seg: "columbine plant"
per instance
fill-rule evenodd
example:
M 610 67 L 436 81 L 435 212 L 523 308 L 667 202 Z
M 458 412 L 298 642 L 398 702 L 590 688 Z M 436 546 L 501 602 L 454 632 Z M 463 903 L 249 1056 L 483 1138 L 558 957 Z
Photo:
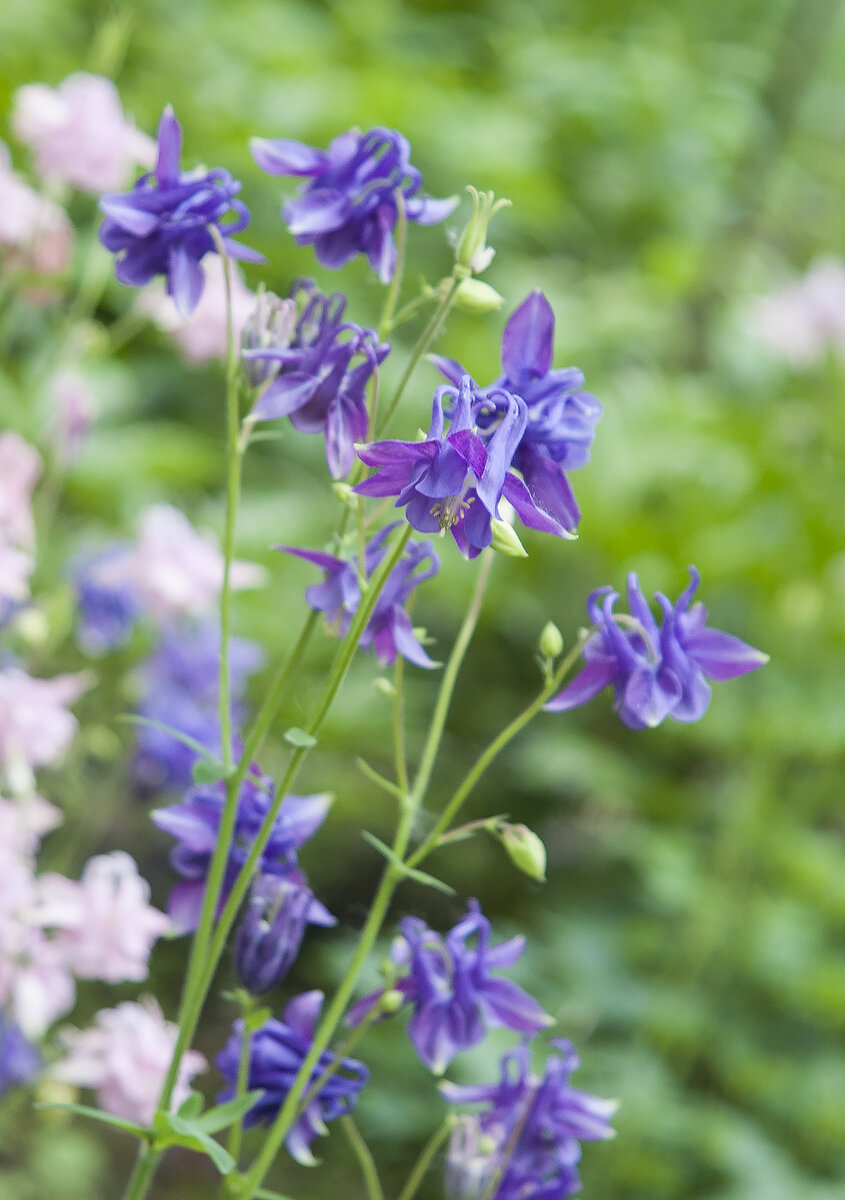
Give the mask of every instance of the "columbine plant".
M 620 718 L 633 729 L 701 718 L 710 701 L 710 684 L 759 668 L 766 655 L 706 624 L 706 610 L 693 600 L 699 573 L 674 605 L 658 592 L 660 624 L 631 575 L 628 614 L 618 613 L 612 588 L 596 590 L 586 604 L 591 623 L 564 658 L 560 632 L 550 622 L 540 637 L 542 677 L 538 695 L 480 754 L 425 832 L 422 822 L 457 679 L 477 624 L 495 553 L 525 554 L 512 520 L 564 542 L 574 537 L 581 516 L 568 475 L 586 464 L 602 410 L 577 368 L 554 368 L 554 313 L 539 289 L 518 304 L 503 330 L 501 375 L 482 386 L 454 359 L 432 356 L 448 383 L 416 398 L 410 433 L 431 413 L 427 436 L 405 440 L 384 437 L 419 364 L 455 304 L 492 312 L 502 299 L 477 277 L 492 261 L 488 226 L 503 202 L 471 188 L 472 215 L 456 238 L 453 272 L 400 307 L 408 224 L 437 224 L 458 202 L 426 198 L 405 137 L 389 128 L 341 133 L 325 151 L 288 140 L 254 139 L 253 155 L 264 171 L 302 181 L 281 211 L 293 237 L 333 268 L 362 253 L 387 289 L 380 321 L 349 320 L 344 294 L 323 295 L 311 281 L 296 281 L 285 300 L 259 289 L 252 315 L 234 312 L 245 291 L 229 260 L 259 257 L 231 239 L 250 219 L 229 172 L 181 169 L 182 130 L 169 107 L 160 121 L 155 167 L 126 192 L 103 196 L 101 242 L 115 254 L 118 280 L 139 287 L 159 275 L 180 313 L 199 312 L 205 289 L 224 285 L 228 360 L 226 514 L 222 549 L 164 504 L 144 514 L 137 543 L 105 547 L 72 566 L 81 648 L 96 656 L 129 644 L 139 623 L 154 631 L 153 652 L 141 669 L 135 775 L 141 789 L 170 796 L 151 817 L 173 841 L 169 928 L 192 939 L 179 1013 L 170 1023 L 152 998 L 99 1013 L 89 1030 L 63 1032 L 64 1057 L 48 1069 L 55 1079 L 94 1090 L 100 1108 L 85 1111 L 138 1137 L 141 1149 L 124 1200 L 144 1200 L 167 1147 L 178 1144 L 210 1157 L 234 1200 L 268 1196 L 264 1178 L 283 1146 L 300 1163 L 315 1164 L 312 1144 L 338 1122 L 358 1158 L 368 1197 L 381 1200 L 377 1163 L 351 1116 L 368 1088 L 379 1086 L 366 1065 L 366 1044 L 389 1021 L 406 1019 L 410 1045 L 435 1078 L 497 1026 L 514 1034 L 497 1082 L 438 1085 L 447 1107 L 400 1193 L 410 1200 L 442 1148 L 447 1200 L 557 1200 L 578 1190 L 581 1142 L 609 1138 L 614 1104 L 569 1086 L 578 1058 L 541 1003 L 509 976 L 524 950 L 524 938 L 498 941 L 476 898 L 451 930 L 441 934 L 413 915 L 403 918 L 376 990 L 359 997 L 359 980 L 387 924 L 394 895 L 408 878 L 454 895 L 453 886 L 421 869 L 433 850 L 484 830 L 499 839 L 515 865 L 535 879 L 545 878 L 545 851 L 536 833 L 499 815 L 459 825 L 461 807 L 490 764 L 537 714 L 570 710 L 612 686 Z M 296 780 L 359 648 L 394 669 L 393 779 L 362 769 L 397 802 L 392 844 L 364 834 L 385 865 L 347 969 L 333 992 L 277 996 L 311 926 L 338 924 L 310 888 L 297 853 L 329 816 L 330 796 L 295 794 Z M 232 592 L 262 582 L 258 570 L 233 558 L 242 463 L 258 423 L 285 419 L 302 433 L 322 435 L 340 513 L 324 548 L 277 547 L 323 573 L 305 592 L 303 623 L 251 723 L 241 697 L 244 681 L 261 666 L 260 650 L 232 636 Z M 53 816 L 30 795 L 8 819 L 19 844 L 9 864 L 39 901 L 25 954 L 66 989 L 40 1017 L 38 1035 L 68 1008 L 72 977 L 142 980 L 151 944 L 169 927 L 126 854 L 92 859 L 78 885 L 60 877 L 33 883 L 33 851 Z M 0 671 L 0 767 L 30 788 L 34 770 L 55 760 L 75 731 L 67 707 L 91 681 L 76 676 L 35 681 L 14 664 Z M 432 540 L 412 540 L 412 532 L 452 535 L 442 552 L 475 560 L 476 588 L 440 674 L 408 609 L 442 565 Z M 261 773 L 260 752 L 320 622 L 339 643 L 320 696 L 303 726 L 287 729 L 288 761 L 278 780 Z M 189 1085 L 204 1061 L 191 1047 L 219 965 L 229 953 L 242 1011 L 215 1060 L 223 1082 L 210 1106 Z M 0 479 L 0 536 L 9 559 L 20 558 L 4 603 L 25 599 L 33 539 L 27 504 L 39 463 L 17 455 L 18 470 Z M 0 1091 L 37 1075 L 41 1061 L 16 999 L 30 964 L 0 975 Z M 428 671 L 418 685 L 437 690 L 421 756 L 412 772 L 404 750 L 405 662 Z M 379 374 L 393 329 L 428 306 L 432 309 L 390 398 L 379 407 Z M 17 909 L 0 904 L 0 932 L 23 939 Z M 21 104 L 21 127 L 36 128 L 36 93 Z M 22 695 L 41 713 L 35 728 L 19 716 Z M 243 1130 L 254 1125 L 266 1133 L 245 1156 Z M 44 160 L 52 143 L 31 135 Z M 208 625 L 209 609 L 219 601 L 219 624 Z M 132 155 L 146 150 L 133 129 Z M 228 1128 L 227 1148 L 214 1136 Z

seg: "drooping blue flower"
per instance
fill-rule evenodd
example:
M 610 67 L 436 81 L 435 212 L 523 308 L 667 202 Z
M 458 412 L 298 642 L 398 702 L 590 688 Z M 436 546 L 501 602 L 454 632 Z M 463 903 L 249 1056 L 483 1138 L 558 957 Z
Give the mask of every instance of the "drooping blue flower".
M 504 412 L 494 431 L 484 439 L 476 427 L 472 411 L 475 386 L 470 376 L 464 374 L 457 389 L 444 385 L 435 390 L 430 428 L 426 439 L 418 442 L 382 441 L 356 447 L 359 456 L 366 465 L 379 468 L 376 474 L 356 486 L 355 491 L 369 497 L 397 496 L 396 507 L 406 506 L 406 517 L 414 529 L 427 533 L 449 529 L 463 555 L 472 559 L 493 541 L 491 519 L 499 519 L 499 502 L 504 496 L 526 526 L 561 537 L 570 536 L 554 515 L 541 507 L 511 466 L 526 426 L 527 412 L 524 400 L 503 391 L 495 394 Z M 445 433 L 444 400 L 453 406 L 449 432 Z
M 415 589 L 438 572 L 441 563 L 430 541 L 408 543 L 399 561 L 387 580 L 359 643 L 363 649 L 374 648 L 377 659 L 384 666 L 393 665 L 398 654 L 421 667 L 430 668 L 436 666 L 420 644 L 404 606 Z M 343 559 L 322 552 L 301 550 L 290 547 L 279 548 L 321 567 L 324 572 L 323 581 L 308 588 L 305 594 L 308 603 L 314 610 L 325 612 L 328 627 L 335 636 L 345 636 L 361 601 L 358 558 Z M 395 527 L 395 523 L 384 528 L 369 541 L 365 548 L 365 572 L 369 579 L 387 553 L 386 540 Z
M 204 622 L 197 625 L 175 624 L 162 630 L 158 646 L 140 670 L 141 695 L 136 707 L 139 716 L 178 731 L 203 745 L 212 753 L 219 754 L 221 749 L 218 701 L 220 658 L 220 632 L 215 623 Z M 162 728 L 139 724 L 136 734 L 136 752 L 133 762 L 133 775 L 138 788 L 147 791 L 185 788 L 190 785 L 197 751 Z M 229 667 L 233 722 L 237 726 L 246 714 L 242 696 L 249 676 L 261 667 L 264 655 L 256 644 L 241 638 L 231 638 L 229 645 Z
M 674 605 L 663 593 L 655 593 L 663 614 L 659 627 L 632 571 L 628 578 L 629 617 L 615 614 L 614 607 L 619 595 L 608 586 L 595 590 L 588 599 L 587 611 L 597 631 L 586 641 L 583 652 L 585 667 L 544 707 L 551 712 L 565 711 L 587 702 L 610 684 L 615 691 L 615 707 L 623 723 L 635 730 L 659 725 L 668 715 L 680 722 L 695 722 L 705 714 L 712 693 L 708 680 L 724 681 L 755 670 L 768 662 L 768 656 L 732 635 L 706 627 L 707 609 L 699 602 L 691 604 L 700 580 L 699 572 L 692 565 L 689 569 L 691 582 Z
M 260 421 L 289 417 L 295 428 L 304 433 L 325 435 L 327 463 L 334 478 L 347 474 L 354 462 L 354 444 L 367 438 L 368 418 L 365 391 L 372 374 L 390 351 L 389 343 L 379 343 L 376 332 L 343 320 L 347 299 L 340 293 L 324 296 L 312 280 L 296 280 L 290 295 L 298 303 L 301 312 L 294 326 L 285 324 L 280 341 L 275 345 L 244 349 L 243 358 L 249 364 L 275 368 L 270 380 L 251 411 L 249 420 Z
M 467 915 L 443 938 L 418 918 L 407 917 L 400 924 L 402 936 L 393 944 L 392 960 L 409 971 L 390 985 L 415 1007 L 407 1031 L 422 1061 L 436 1074 L 441 1074 L 456 1054 L 481 1042 L 487 1029 L 501 1026 L 528 1034 L 547 1026 L 553 1021 L 526 992 L 510 980 L 494 977 L 491 972 L 511 966 L 523 954 L 525 939 L 517 936 L 495 946 L 490 945 L 491 927 L 476 900 L 470 900 Z M 362 999 L 348 1012 L 347 1023 L 356 1025 L 369 1016 L 381 997 L 381 990 Z M 476 945 L 468 944 L 473 937 Z
M 220 233 L 229 258 L 263 262 L 263 256 L 231 239 L 249 224 L 249 213 L 244 203 L 236 198 L 241 186 L 224 168 L 183 172 L 180 167 L 182 132 L 171 106 L 165 108 L 158 128 L 158 155 L 154 171 L 142 175 L 129 193 L 106 193 L 98 204 L 105 217 L 99 236 L 106 249 L 117 255 L 116 274 L 119 281 L 129 286 L 145 286 L 156 274 L 165 276 L 167 290 L 182 316 L 191 315 L 203 291 L 204 275 L 200 262 L 206 254 L 217 250 L 209 228 L 216 227 Z
M 0 1096 L 14 1086 L 27 1082 L 39 1072 L 42 1066 L 42 1059 L 40 1053 L 25 1037 L 18 1025 L 0 1010 Z
M 436 200 L 420 195 L 422 176 L 410 163 L 410 144 L 398 131 L 377 127 L 363 134 L 352 129 L 334 139 L 326 152 L 288 139 L 251 139 L 252 154 L 261 169 L 272 175 L 289 175 L 305 180 L 297 197 L 286 202 L 281 214 L 299 245 L 313 244 L 319 262 L 330 268 L 339 268 L 359 253 L 364 253 L 384 284 L 392 278 L 398 256 L 393 234 L 398 217 L 396 193 L 401 192 L 408 221 L 426 225 L 444 220 L 455 208 L 458 198 Z
M 178 840 L 170 856 L 171 864 L 183 880 L 172 889 L 169 901 L 169 913 L 177 929 L 182 933 L 194 929 L 198 921 L 209 867 L 218 837 L 226 795 L 226 784 L 220 781 L 190 788 L 182 802 L 152 812 L 151 817 L 156 826 Z M 297 850 L 319 829 L 327 814 L 332 799 L 326 793 L 302 796 L 289 795 L 284 798 L 259 863 L 259 872 L 302 886 L 307 882 L 298 867 Z M 254 768 L 241 787 L 233 841 L 226 867 L 220 905 L 226 901 L 239 871 L 245 862 L 274 799 L 274 783 Z M 331 923 L 332 917 L 315 901 L 308 918 L 316 923 Z
M 505 328 L 502 341 L 502 374 L 487 387 L 473 389 L 472 416 L 484 440 L 491 438 L 508 411 L 502 394 L 518 395 L 526 404 L 526 422 L 512 460 L 537 504 L 569 531 L 576 530 L 581 514 L 565 472 L 586 465 L 602 408 L 597 398 L 581 389 L 585 378 L 579 368 L 552 369 L 555 320 L 550 304 L 541 290 L 534 290 L 513 313 Z M 438 355 L 430 357 L 450 382 L 458 387 L 466 371 L 458 362 Z
M 560 1038 L 551 1043 L 556 1052 L 549 1056 L 542 1078 L 530 1072 L 530 1049 L 526 1044 L 502 1056 L 500 1082 L 485 1086 L 459 1086 L 443 1083 L 440 1090 L 451 1103 L 489 1105 L 485 1112 L 474 1119 L 469 1131 L 459 1124 L 448 1155 L 447 1180 L 449 1200 L 479 1200 L 496 1172 L 502 1173 L 491 1200 L 562 1200 L 580 1189 L 577 1165 L 581 1156 L 580 1141 L 603 1140 L 615 1135 L 608 1122 L 618 1104 L 570 1087 L 569 1078 L 580 1062 L 570 1042 Z
M 130 637 L 141 612 L 141 600 L 131 579 L 128 565 L 133 548 L 127 544 L 118 544 L 71 564 L 71 574 L 77 600 L 79 618 L 77 634 L 81 647 L 89 654 L 100 655 L 124 645 Z
M 308 885 L 275 875 L 259 875 L 252 886 L 250 899 L 236 932 L 234 950 L 234 963 L 239 982 L 253 995 L 261 995 L 270 990 L 284 978 L 298 955 L 307 923 L 333 927 L 337 921 L 316 899 Z
M 260 1123 L 268 1124 L 273 1121 L 291 1089 L 297 1074 L 310 1049 L 324 997 L 318 990 L 296 996 L 284 1009 L 281 1020 L 271 1019 L 250 1038 L 248 1089 L 262 1089 L 264 1094 L 247 1113 L 244 1123 L 247 1127 Z M 326 1122 L 354 1111 L 360 1092 L 369 1079 L 369 1071 L 363 1063 L 351 1058 L 342 1058 L 338 1069 L 310 1101 L 286 1136 L 285 1145 L 292 1157 L 302 1165 L 313 1165 L 315 1161 L 310 1144 L 316 1136 L 327 1133 Z M 234 1022 L 232 1034 L 215 1062 L 229 1085 L 218 1097 L 219 1103 L 234 1098 L 243 1041 L 243 1021 Z M 324 1051 L 315 1066 L 305 1092 L 338 1060 L 330 1051 Z

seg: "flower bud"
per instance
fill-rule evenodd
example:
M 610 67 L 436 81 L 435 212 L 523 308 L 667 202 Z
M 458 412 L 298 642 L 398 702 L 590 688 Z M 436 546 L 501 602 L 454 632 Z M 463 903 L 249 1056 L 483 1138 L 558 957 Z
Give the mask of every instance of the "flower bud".
M 461 281 L 456 294 L 455 302 L 458 309 L 476 315 L 481 315 L 498 310 L 504 302 L 504 298 L 493 288 L 481 280 L 466 278 Z
M 248 907 L 237 931 L 234 950 L 234 964 L 239 981 L 252 995 L 260 995 L 270 990 L 285 976 L 298 955 L 314 894 L 308 887 L 272 876 L 260 876 L 254 885 Z
M 503 521 L 491 519 L 492 547 L 496 551 L 510 557 L 528 557 L 527 553 L 513 527 Z
M 378 1005 L 378 1014 L 391 1015 L 397 1012 L 403 1007 L 406 1002 L 406 998 L 404 994 L 397 989 L 389 989 L 383 993 Z
M 496 1141 L 483 1131 L 478 1117 L 466 1115 L 458 1118 L 450 1140 L 446 1158 L 445 1189 L 448 1200 L 478 1200 L 488 1193 L 491 1180 L 499 1164 Z
M 564 639 L 559 629 L 553 622 L 549 621 L 542 630 L 539 641 L 539 652 L 546 659 L 555 659 L 562 653 L 564 646 Z
M 540 882 L 545 882 L 547 857 L 545 846 L 537 834 L 523 824 L 511 824 L 507 822 L 500 822 L 494 831 L 514 864 L 517 868 L 530 877 Z
M 468 275 L 481 272 L 489 265 L 494 253 L 485 245 L 489 225 L 496 212 L 503 207 L 510 206 L 510 201 L 506 199 L 495 200 L 493 192 L 479 192 L 470 185 L 467 189 L 472 197 L 473 213 L 457 241 L 455 257 L 456 266 Z
M 282 299 L 271 292 L 262 292 L 258 295 L 257 306 L 244 325 L 241 338 L 243 372 L 251 386 L 258 387 L 268 382 L 276 376 L 282 364 L 274 357 L 265 357 L 262 352 L 272 349 L 273 353 L 285 350 L 289 345 L 294 333 L 297 319 L 297 308 L 294 299 Z

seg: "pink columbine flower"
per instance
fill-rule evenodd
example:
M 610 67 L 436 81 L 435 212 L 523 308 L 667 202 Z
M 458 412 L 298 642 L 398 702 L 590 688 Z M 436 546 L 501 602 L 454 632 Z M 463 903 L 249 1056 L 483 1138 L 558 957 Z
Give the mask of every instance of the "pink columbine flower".
M 68 77 L 56 89 L 40 82 L 26 85 L 15 93 L 12 127 L 16 136 L 34 150 L 36 170 L 43 180 L 65 183 L 94 195 L 119 187 L 124 183 L 130 168 L 136 165 L 151 167 L 155 157 L 155 142 L 125 119 L 117 87 L 109 79 L 79 71 Z
M 62 1031 L 61 1039 L 68 1052 L 66 1057 L 55 1065 L 51 1073 L 56 1080 L 95 1090 L 100 1107 L 112 1114 L 147 1126 L 152 1121 L 161 1089 L 176 1041 L 177 1027 L 164 1019 L 157 1002 L 151 997 L 143 997 L 140 1003 L 130 1002 L 97 1013 L 92 1026 L 82 1031 L 72 1028 Z M 192 1078 L 207 1068 L 207 1061 L 199 1052 L 191 1050 L 183 1056 L 171 1106 L 175 1109 L 188 1097 Z
M 60 459 L 65 466 L 72 466 L 78 458 L 87 434 L 94 420 L 96 404 L 90 385 L 82 375 L 70 368 L 61 368 L 53 378 L 50 385 L 50 394 L 54 413 L 50 433 Z
M 204 261 L 205 285 L 201 298 L 190 316 L 186 318 L 180 315 L 172 299 L 153 283 L 141 295 L 139 306 L 163 331 L 171 335 L 188 361 L 198 364 L 215 359 L 225 359 L 227 352 L 227 321 L 225 283 L 222 259 L 208 256 Z M 236 344 L 240 343 L 241 331 L 256 308 L 256 296 L 246 285 L 242 273 L 235 265 L 231 264 L 231 293 L 234 335 Z
M 62 822 L 62 816 L 58 809 L 39 796 L 32 794 L 13 800 L 0 797 L 0 855 L 14 854 L 24 858 L 30 858 L 36 853 L 43 835 L 55 828 Z
M 57 874 L 48 874 L 39 878 L 36 885 L 38 924 L 55 929 L 53 941 L 66 964 L 78 978 L 97 979 L 110 983 L 145 980 L 148 974 L 148 961 L 153 943 L 170 928 L 170 918 L 149 904 L 150 886 L 139 874 L 135 861 L 122 850 L 89 859 L 78 883 Z
M 89 687 L 89 678 L 86 674 L 64 675 L 49 679 L 35 679 L 17 666 L 0 669 L 0 767 L 4 768 L 7 776 L 16 782 L 20 791 L 31 790 L 23 784 L 30 782 L 32 769 L 55 763 L 65 751 L 75 732 L 78 723 L 68 707 Z
M 845 359 L 845 263 L 833 258 L 821 258 L 814 262 L 804 276 L 769 294 L 755 298 L 747 314 L 747 324 L 751 332 L 767 345 L 773 355 L 797 369 L 812 367 L 831 350 Z
M 73 234 L 71 223 L 63 209 L 31 188 L 12 170 L 8 148 L 0 141 L 0 254 L 5 258 L 5 265 L 30 269 L 38 274 L 51 276 L 61 274 L 69 264 L 71 254 Z
M 169 505 L 152 505 L 142 515 L 140 533 L 132 556 L 129 572 L 142 602 L 155 618 L 162 620 L 181 615 L 200 615 L 214 605 L 222 585 L 224 560 L 213 534 L 196 531 L 181 511 Z M 234 562 L 231 573 L 232 587 L 236 590 L 258 586 L 264 582 L 266 572 L 259 565 L 243 562 Z
M 37 451 L 15 432 L 9 431 L 0 434 L 0 540 L 30 551 L 34 543 L 34 528 L 31 505 L 31 495 L 42 469 L 41 459 Z

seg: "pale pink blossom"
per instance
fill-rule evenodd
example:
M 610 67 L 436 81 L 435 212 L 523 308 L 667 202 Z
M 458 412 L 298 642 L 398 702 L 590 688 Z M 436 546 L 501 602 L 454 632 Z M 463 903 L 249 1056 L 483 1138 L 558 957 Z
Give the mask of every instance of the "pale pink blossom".
M 12 170 L 7 147 L 0 141 L 0 256 L 6 247 L 6 263 L 13 267 L 26 267 L 41 275 L 56 275 L 64 271 L 70 262 L 73 236 L 72 226 L 64 210 L 47 198 L 39 195 Z
M 96 404 L 91 388 L 86 379 L 72 368 L 63 368 L 52 378 L 50 392 L 54 415 L 51 429 L 52 439 L 61 460 L 67 467 L 77 460 L 86 436 L 95 416 Z
M 61 824 L 62 816 L 58 809 L 38 795 L 32 794 L 13 800 L 0 797 L 0 856 L 14 854 L 25 859 L 31 858 L 36 852 L 43 836 Z M 0 869 L 0 888 L 3 882 Z
M 159 621 L 180 615 L 200 615 L 215 604 L 222 585 L 224 561 L 216 539 L 211 533 L 197 531 L 180 510 L 168 505 L 153 505 L 143 512 L 139 535 L 131 558 L 130 577 L 144 605 Z M 231 585 L 236 590 L 261 586 L 267 573 L 259 565 L 236 561 L 231 568 Z
M 148 961 L 153 943 L 170 928 L 170 918 L 149 904 L 150 885 L 139 875 L 137 865 L 129 855 L 120 850 L 88 860 L 79 883 L 53 873 L 40 876 L 36 883 L 36 908 L 38 924 L 55 930 L 53 940 L 64 961 L 77 978 L 97 979 L 112 983 L 147 979 Z
M 204 260 L 205 286 L 199 303 L 188 319 L 180 316 L 171 298 L 159 286 L 151 285 L 142 294 L 138 305 L 163 331 L 171 335 L 189 362 L 201 363 L 214 359 L 225 359 L 227 354 L 227 320 L 224 272 L 222 258 L 209 256 Z M 236 344 L 240 343 L 241 331 L 256 307 L 256 296 L 245 284 L 242 273 L 235 264 L 230 264 L 233 329 Z
M 20 783 L 35 768 L 55 763 L 65 751 L 77 729 L 77 721 L 68 708 L 89 686 L 90 680 L 86 674 L 64 675 L 48 679 L 34 678 L 15 665 L 0 670 L 0 764 L 8 775 Z
M 151 167 L 155 158 L 155 142 L 126 120 L 117 89 L 111 80 L 101 76 L 80 72 L 71 75 L 55 88 L 39 82 L 26 85 L 15 93 L 12 127 L 17 137 L 34 150 L 36 170 L 43 179 L 66 183 L 94 195 L 121 187 L 126 181 L 129 169 L 138 164 Z
M 5 542 L 27 550 L 32 549 L 34 542 L 34 527 L 31 504 L 32 491 L 41 473 L 42 465 L 40 455 L 21 436 L 11 430 L 0 434 L 0 538 Z
M 151 1123 L 176 1041 L 177 1027 L 164 1019 L 157 1002 L 151 997 L 143 997 L 140 1003 L 125 1002 L 113 1009 L 102 1010 L 96 1014 L 93 1025 L 85 1030 L 69 1028 L 60 1033 L 68 1055 L 51 1069 L 52 1077 L 62 1082 L 94 1089 L 100 1107 L 111 1114 L 146 1126 Z M 188 1096 L 192 1077 L 207 1069 L 207 1061 L 198 1051 L 189 1050 L 182 1059 L 171 1107 L 176 1110 Z
M 812 367 L 831 351 L 845 358 L 845 264 L 835 258 L 817 259 L 803 277 L 770 294 L 755 298 L 748 312 L 747 323 L 750 332 L 766 343 L 772 354 L 797 368 Z
M 0 540 L 0 625 L 8 617 L 9 611 L 28 600 L 30 596 L 29 580 L 35 565 L 33 556 L 28 552 L 7 544 Z
M 74 980 L 59 949 L 40 928 L 27 924 L 24 919 L 14 923 L 0 921 L 0 1004 L 7 1008 L 26 1036 L 31 1039 L 40 1037 L 55 1021 L 73 1008 L 76 994 Z

